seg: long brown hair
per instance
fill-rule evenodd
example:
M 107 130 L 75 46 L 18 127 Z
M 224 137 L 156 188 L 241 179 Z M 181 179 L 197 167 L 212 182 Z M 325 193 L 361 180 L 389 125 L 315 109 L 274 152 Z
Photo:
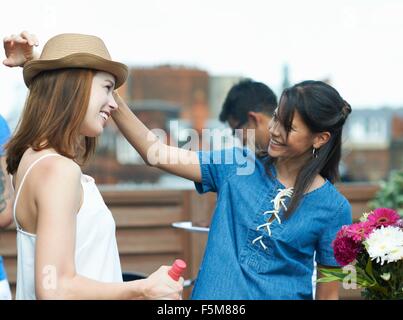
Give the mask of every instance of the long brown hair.
M 70 68 L 43 72 L 36 77 L 30 86 L 29 94 L 16 131 L 6 146 L 7 154 L 7 170 L 11 175 L 16 172 L 24 152 L 30 147 L 36 151 L 52 148 L 57 152 L 82 164 L 94 153 L 96 145 L 96 138 L 88 137 L 83 138 L 80 134 L 80 128 L 88 108 L 90 97 L 92 81 L 96 71 L 87 69 L 76 69 Z

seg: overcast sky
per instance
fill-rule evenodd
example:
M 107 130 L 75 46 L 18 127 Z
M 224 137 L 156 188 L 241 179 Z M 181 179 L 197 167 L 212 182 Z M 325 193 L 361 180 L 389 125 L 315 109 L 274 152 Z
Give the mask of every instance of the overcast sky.
M 46 40 L 57 33 L 74 32 L 98 35 L 104 40 L 113 58 L 133 66 L 167 64 L 178 64 L 201 68 L 213 75 L 230 75 L 250 77 L 266 83 L 278 92 L 281 86 L 283 64 L 288 63 L 290 70 L 290 80 L 294 83 L 302 80 L 331 78 L 332 83 L 345 99 L 355 107 L 403 106 L 403 0 L 341 0 L 279 1 L 257 0 L 117 0 L 110 1 L 94 0 L 19 0 L 19 13 L 13 3 L 7 9 L 3 4 L 0 22 L 1 37 L 27 29 L 39 36 L 41 49 Z M 7 116 L 16 100 L 15 88 L 23 85 L 21 69 L 0 68 L 0 112 Z

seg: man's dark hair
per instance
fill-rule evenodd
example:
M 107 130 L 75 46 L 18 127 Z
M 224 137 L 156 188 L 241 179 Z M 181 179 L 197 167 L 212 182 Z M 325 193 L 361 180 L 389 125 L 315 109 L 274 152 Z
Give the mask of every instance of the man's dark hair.
M 253 111 L 258 112 L 262 112 L 268 115 L 272 115 L 277 106 L 277 98 L 274 92 L 266 85 L 260 82 L 257 82 L 250 79 L 245 79 L 234 85 L 230 90 L 223 104 L 222 110 L 219 116 L 219 121 L 226 122 L 230 117 L 244 123 L 248 121 L 248 112 Z

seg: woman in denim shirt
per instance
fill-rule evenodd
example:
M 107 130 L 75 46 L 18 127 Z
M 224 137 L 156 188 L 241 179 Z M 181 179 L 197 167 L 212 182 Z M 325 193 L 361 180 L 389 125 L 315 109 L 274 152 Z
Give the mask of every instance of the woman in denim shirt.
M 201 193 L 212 191 L 218 195 L 214 216 L 212 220 L 206 249 L 192 295 L 192 299 L 313 299 L 312 280 L 314 257 L 319 266 L 338 266 L 334 258 L 331 244 L 341 226 L 351 223 L 351 207 L 347 200 L 337 191 L 333 184 L 338 178 L 338 166 L 340 161 L 342 128 L 351 110 L 350 106 L 333 87 L 319 81 L 304 81 L 284 91 L 269 127 L 271 137 L 267 156 L 257 158 L 249 149 L 231 149 L 195 152 L 166 145 L 162 142 L 139 121 L 118 95 L 117 100 L 119 107 L 113 117 L 122 132 L 147 163 L 172 173 L 195 181 L 197 190 Z M 319 283 L 316 288 L 316 299 L 338 299 L 338 283 Z

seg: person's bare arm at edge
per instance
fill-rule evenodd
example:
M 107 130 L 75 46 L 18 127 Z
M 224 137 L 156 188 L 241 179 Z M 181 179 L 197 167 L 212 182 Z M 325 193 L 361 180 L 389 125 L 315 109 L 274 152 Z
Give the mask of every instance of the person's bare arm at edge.
M 316 295 L 315 299 L 318 300 L 338 300 L 339 298 L 339 282 L 337 281 L 332 281 L 334 282 L 322 283 L 317 283 L 316 286 Z M 332 268 L 325 266 L 321 265 L 317 265 L 317 273 L 318 273 L 317 277 L 318 279 L 324 276 L 319 271 L 320 268 Z
M 167 145 L 158 139 L 156 135 L 143 124 L 133 113 L 121 97 L 115 92 L 114 96 L 119 108 L 113 113 L 112 117 L 122 133 L 129 142 L 139 153 L 143 159 L 148 165 L 156 167 L 168 172 L 196 182 L 201 182 L 201 173 L 199 160 L 196 152 Z
M 11 224 L 13 219 L 12 214 L 12 196 L 11 181 L 6 169 L 6 163 L 5 156 L 0 156 L 0 228 L 4 228 Z
M 82 194 L 82 189 L 80 181 L 81 175 L 80 168 L 70 160 L 62 158 L 44 159 L 36 168 L 36 173 L 32 172 L 31 178 L 35 178 L 38 183 L 34 190 L 34 200 L 36 204 L 38 214 L 36 234 L 37 233 L 35 265 L 35 281 L 36 295 L 38 299 L 179 299 L 182 289 L 181 281 L 176 282 L 167 275 L 169 267 L 165 266 L 161 268 L 147 279 L 121 283 L 104 283 L 87 278 L 76 273 L 75 262 L 76 216 L 80 206 Z

